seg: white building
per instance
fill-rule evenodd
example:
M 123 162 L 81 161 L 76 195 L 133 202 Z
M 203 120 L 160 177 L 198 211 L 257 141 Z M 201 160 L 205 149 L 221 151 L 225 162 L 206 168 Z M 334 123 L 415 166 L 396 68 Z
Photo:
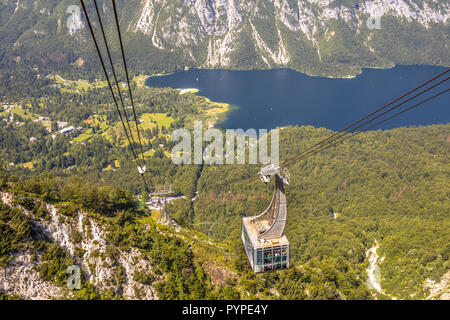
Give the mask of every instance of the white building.
M 73 132 L 75 128 L 72 126 L 68 127 L 67 127 L 59 131 L 62 134 L 68 134 Z

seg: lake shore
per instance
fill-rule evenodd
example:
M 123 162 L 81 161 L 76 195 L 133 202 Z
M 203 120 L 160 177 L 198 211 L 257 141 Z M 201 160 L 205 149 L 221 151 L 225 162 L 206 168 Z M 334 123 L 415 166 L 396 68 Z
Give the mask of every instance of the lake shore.
M 371 112 L 376 108 L 445 70 L 441 67 L 427 66 L 396 66 L 392 68 L 366 68 L 357 76 L 347 76 L 347 78 L 311 76 L 288 69 L 258 70 L 246 71 L 238 70 L 192 69 L 163 76 L 149 78 L 145 84 L 150 87 L 179 89 L 180 94 L 194 93 L 214 101 L 219 101 L 237 106 L 232 112 L 228 112 L 220 127 L 234 129 L 264 128 L 269 129 L 292 125 L 310 125 L 338 131 L 352 120 Z M 450 122 L 450 111 L 445 107 L 449 99 L 443 96 L 428 103 L 428 108 L 420 108 L 385 123 L 375 129 L 387 129 L 415 125 L 426 125 Z

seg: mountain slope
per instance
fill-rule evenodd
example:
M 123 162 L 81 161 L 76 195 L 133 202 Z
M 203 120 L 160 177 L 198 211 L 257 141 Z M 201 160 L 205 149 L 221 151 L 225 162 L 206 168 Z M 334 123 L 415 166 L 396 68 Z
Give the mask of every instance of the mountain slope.
M 294 269 L 300 267 L 320 270 L 321 284 L 309 287 L 311 295 L 332 296 L 332 287 L 340 292 L 340 298 L 353 299 L 365 299 L 368 260 L 367 251 L 378 241 L 378 248 L 381 287 L 387 294 L 402 299 L 424 299 L 429 297 L 431 283 L 442 288 L 446 282 L 446 274 L 450 269 L 449 243 L 450 235 L 447 231 L 450 226 L 449 173 L 448 156 L 450 149 L 450 124 L 423 127 L 401 128 L 391 130 L 367 132 L 289 167 L 290 185 L 286 188 L 288 213 L 285 232 L 290 242 L 290 260 Z M 205 166 L 198 182 L 198 196 L 194 203 L 193 226 L 217 239 L 230 238 L 240 243 L 241 217 L 255 215 L 264 211 L 271 201 L 270 188 L 254 181 L 250 182 L 243 178 L 256 174 L 258 166 Z M 331 134 L 329 130 L 307 126 L 283 128 L 280 132 L 280 159 L 287 159 Z M 280 272 L 275 286 L 283 297 L 298 299 L 308 298 L 299 288 L 304 288 L 311 276 L 300 275 Z M 448 286 L 433 297 L 448 297 Z M 241 182 L 230 184 L 236 177 L 243 177 Z M 247 270 L 247 261 L 243 260 L 242 271 Z
M 378 243 L 378 263 L 381 288 L 387 295 L 403 299 L 447 299 L 449 262 L 449 211 L 448 158 L 450 139 L 450 125 L 424 126 L 366 133 L 290 168 L 291 180 L 287 189 L 288 221 L 285 232 L 291 244 L 291 268 L 287 271 L 254 275 L 251 271 L 240 238 L 240 223 L 242 215 L 253 215 L 263 211 L 270 202 L 270 189 L 259 183 L 243 181 L 223 186 L 223 182 L 255 174 L 258 168 L 254 166 L 205 166 L 197 179 L 196 171 L 183 175 L 184 184 L 189 185 L 197 180 L 198 194 L 193 201 L 181 200 L 171 203 L 167 211 L 182 227 L 167 227 L 156 222 L 156 217 L 139 209 L 134 196 L 120 188 L 88 183 L 86 177 L 57 177 L 38 175 L 18 181 L 0 170 L 1 201 L 0 214 L 0 293 L 23 298 L 70 298 L 93 299 L 97 298 L 222 299 L 256 298 L 307 299 L 358 299 L 387 298 L 367 288 L 368 250 Z M 288 157 L 330 134 L 330 130 L 307 127 L 288 127 L 281 130 L 280 141 L 282 158 Z M 71 265 L 79 265 L 85 274 L 82 291 L 70 291 L 66 288 L 67 268 Z M 130 177 L 130 170 L 125 168 L 116 172 Z
M 147 259 L 137 250 L 122 251 L 110 246 L 105 238 L 105 232 L 99 223 L 88 217 L 85 212 L 80 211 L 69 217 L 62 215 L 56 206 L 49 204 L 43 204 L 40 210 L 46 214 L 45 218 L 39 217 L 15 202 L 15 198 L 13 194 L 6 192 L 0 192 L 3 211 L 16 211 L 15 215 L 22 215 L 24 219 L 30 222 L 30 237 L 43 240 L 50 243 L 50 248 L 36 254 L 38 243 L 13 254 L 6 268 L 0 270 L 1 285 L 0 290 L 7 294 L 27 299 L 69 298 L 74 296 L 64 285 L 64 268 L 68 268 L 71 264 L 67 263 L 59 269 L 56 276 L 60 281 L 54 284 L 51 277 L 47 276 L 50 272 L 45 263 L 53 264 L 44 257 L 51 250 L 59 250 L 61 254 L 72 257 L 72 265 L 78 264 L 85 271 L 84 275 L 99 292 L 108 293 L 112 295 L 117 294 L 123 298 L 134 299 L 138 298 L 149 299 L 157 299 L 155 290 L 152 286 L 135 281 L 134 275 L 139 273 L 152 274 L 152 268 Z
M 0 171 L 0 295 L 25 299 L 193 299 L 220 297 L 199 263 L 194 261 L 191 249 L 192 241 L 180 232 L 158 224 L 154 220 L 135 207 L 136 203 L 125 192 L 101 187 L 83 187 L 74 183 L 74 178 L 62 188 L 61 181 L 42 179 L 31 179 L 22 184 Z M 80 268 L 81 290 L 70 290 L 68 285 L 70 268 Z M 111 211 L 98 211 L 89 206 L 90 201 L 104 208 L 112 204 Z M 213 247 L 208 250 L 212 255 L 214 251 L 214 244 L 210 241 L 206 244 Z M 63 201 L 64 194 L 73 201 Z M 109 201 L 104 197 L 111 192 Z M 198 243 L 197 250 L 202 250 Z
M 171 71 L 186 65 L 204 68 L 234 68 L 257 69 L 284 67 L 319 75 L 345 76 L 358 73 L 361 67 L 386 67 L 395 64 L 426 64 L 449 65 L 448 45 L 449 21 L 449 2 L 428 0 L 423 1 L 403 0 L 353 2 L 355 1 L 307 0 L 244 1 L 230 0 L 211 1 L 203 0 L 132 0 L 118 1 L 121 25 L 126 38 L 127 56 L 132 67 L 137 71 Z M 77 1 L 58 1 L 2 0 L 0 6 L 0 34 L 5 61 L 23 61 L 40 66 L 53 65 L 67 72 L 86 72 L 97 63 L 85 21 L 77 21 L 75 30 L 67 28 L 66 21 L 71 16 L 65 12 L 70 5 L 79 5 Z M 105 0 L 100 2 L 108 34 L 115 35 L 111 3 Z M 367 20 L 375 12 L 381 15 L 380 29 L 368 29 Z M 88 2 L 90 14 L 94 21 L 95 12 L 92 3 Z M 74 64 L 80 57 L 85 65 Z M 113 46 L 117 49 L 117 42 L 112 41 Z

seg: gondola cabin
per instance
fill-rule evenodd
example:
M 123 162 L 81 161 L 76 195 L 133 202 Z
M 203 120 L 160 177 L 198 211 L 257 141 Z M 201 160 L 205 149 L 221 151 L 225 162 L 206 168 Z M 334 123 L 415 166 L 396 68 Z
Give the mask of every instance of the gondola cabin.
M 289 242 L 285 234 L 279 238 L 269 239 L 271 240 L 258 239 L 258 232 L 254 224 L 250 222 L 251 217 L 244 217 L 242 225 L 242 240 L 252 269 L 255 273 L 264 272 L 289 268 Z
M 289 241 L 284 233 L 284 229 L 286 221 L 286 214 L 287 210 L 286 203 L 286 197 L 283 186 L 288 184 L 288 179 L 280 175 L 281 168 L 270 164 L 260 171 L 261 180 L 265 183 L 269 182 L 271 175 L 275 176 L 275 188 L 273 197 L 269 206 L 264 212 L 259 215 L 250 217 L 244 217 L 242 221 L 242 239 L 252 270 L 256 273 L 285 269 L 289 269 Z

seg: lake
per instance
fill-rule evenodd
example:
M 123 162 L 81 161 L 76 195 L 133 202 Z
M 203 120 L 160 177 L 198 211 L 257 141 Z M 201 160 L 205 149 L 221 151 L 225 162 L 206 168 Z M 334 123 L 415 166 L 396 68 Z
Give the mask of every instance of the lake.
M 197 94 L 218 102 L 225 102 L 236 106 L 224 122 L 217 125 L 222 128 L 240 128 L 271 129 L 278 126 L 299 125 L 312 125 L 316 127 L 324 127 L 334 130 L 339 130 L 384 104 L 391 101 L 425 81 L 444 71 L 446 67 L 420 66 L 397 66 L 390 69 L 364 69 L 360 75 L 351 79 L 340 79 L 310 76 L 287 69 L 252 71 L 210 70 L 193 69 L 164 76 L 152 77 L 147 80 L 146 84 L 151 87 L 196 88 L 200 90 Z M 383 124 L 378 128 L 387 129 L 404 126 L 437 124 L 450 122 L 450 93 L 446 93 L 430 101 Z M 436 93 L 448 88 L 450 84 L 446 83 L 436 88 Z M 417 98 L 422 100 L 426 94 Z

